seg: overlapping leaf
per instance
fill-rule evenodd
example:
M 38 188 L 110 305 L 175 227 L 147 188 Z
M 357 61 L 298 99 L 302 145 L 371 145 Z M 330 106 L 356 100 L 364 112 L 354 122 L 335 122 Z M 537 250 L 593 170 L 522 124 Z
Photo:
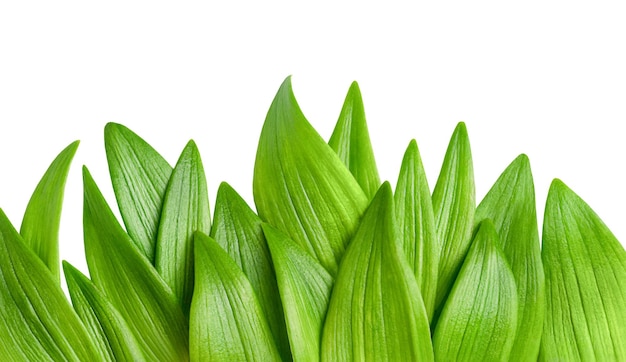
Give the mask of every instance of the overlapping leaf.
M 167 285 L 118 223 L 88 171 L 84 168 L 84 231 L 85 251 L 92 280 L 111 302 L 127 322 L 143 353 L 148 360 L 170 360 L 183 361 L 188 360 L 188 324 L 179 304 Z
M 191 307 L 190 322 L 190 347 L 192 359 L 196 361 L 281 361 L 280 356 L 267 322 L 252 287 L 243 272 L 222 248 L 211 238 L 201 233 L 196 233 L 194 245 L 196 264 L 196 286 Z
M 516 282 L 519 300 L 518 327 L 514 344 L 511 351 L 511 356 L 518 361 L 536 361 L 539 352 L 545 308 L 545 299 L 544 276 L 538 232 L 535 197 L 533 180 L 529 161 L 526 155 L 520 155 L 507 167 L 477 208 L 475 218 L 477 226 L 483 219 L 491 219 L 499 236 L 500 244 L 511 267 Z
M 394 202 L 399 233 L 399 239 L 407 259 L 413 271 L 422 295 L 429 320 L 433 317 L 437 287 L 437 280 L 439 263 L 440 245 L 437 241 L 431 195 L 416 141 L 412 139 L 404 155 L 394 197 Z
M 324 267 L 332 274 L 336 273 L 338 263 L 350 238 L 356 229 L 360 216 L 367 206 L 367 198 L 354 178 L 332 149 L 323 140 L 304 117 L 293 95 L 290 78 L 287 78 L 280 88 L 270 107 L 260 137 L 255 164 L 253 187 L 255 203 L 260 217 L 289 235 L 295 241 L 317 258 Z
M 58 236 L 65 185 L 72 160 L 78 147 L 79 142 L 75 141 L 63 150 L 54 160 L 38 184 L 27 206 L 20 230 L 24 242 L 46 265 L 58 283 L 60 279 L 59 252 Z
M 435 329 L 433 341 L 436 361 L 497 361 L 518 360 L 518 356 L 509 356 L 515 338 L 518 308 L 517 293 L 514 276 L 499 245 L 498 236 L 491 220 L 485 220 L 479 226 L 474 240 L 443 309 Z
M 607 227 L 589 206 L 560 180 L 556 180 L 552 183 L 547 200 L 544 220 L 542 258 L 546 277 L 546 315 L 539 359 L 543 361 L 562 360 L 583 360 L 616 361 L 626 360 L 626 251 Z
M 328 143 L 330 147 L 334 150 L 355 178 L 365 193 L 367 197 L 371 199 L 374 196 L 380 185 L 380 180 L 366 122 L 365 113 L 361 93 L 357 82 L 353 82 L 350 87 L 342 108 L 340 115 L 332 135 Z
M 433 353 L 431 344 L 428 318 L 413 273 L 403 255 L 395 231 L 393 197 L 389 183 L 385 182 L 381 187 L 368 208 L 357 231 L 348 248 L 342 261 L 333 290 L 323 331 L 322 346 L 322 359 L 330 361 L 356 361 L 369 360 L 376 361 L 433 360 Z
M 320 360 L 320 356 L 323 325 L 328 307 L 333 283 L 333 278 L 320 263 L 297 244 L 275 228 L 267 224 L 262 224 L 263 231 L 270 249 L 281 297 L 291 345 L 291 349 L 294 361 L 307 361 L 314 362 Z

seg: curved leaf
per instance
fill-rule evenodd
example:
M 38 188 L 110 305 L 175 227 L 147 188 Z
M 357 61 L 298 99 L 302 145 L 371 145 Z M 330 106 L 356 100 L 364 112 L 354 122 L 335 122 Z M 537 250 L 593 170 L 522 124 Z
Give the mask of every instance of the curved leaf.
M 552 184 L 548 195 L 544 219 L 542 259 L 544 264 L 546 279 L 546 315 L 539 360 L 545 361 L 556 360 L 590 360 L 611 361 L 626 360 L 626 252 L 623 247 L 597 215 L 580 197 L 559 180 L 555 180 Z
M 287 78 L 281 86 L 269 109 L 260 137 L 254 169 L 253 191 L 255 203 L 260 217 L 289 235 L 295 241 L 317 258 L 324 267 L 332 274 L 336 273 L 338 263 L 352 234 L 356 229 L 360 216 L 367 206 L 367 198 L 354 178 L 332 149 L 323 140 L 304 117 L 293 95 L 290 78 Z
M 72 160 L 79 145 L 79 141 L 75 141 L 64 149 L 51 164 L 38 184 L 30 199 L 23 218 L 20 230 L 24 242 L 47 266 L 55 280 L 60 283 L 59 251 L 58 236 L 65 185 Z
M 196 286 L 191 307 L 190 330 L 190 347 L 192 360 L 199 361 L 281 361 L 280 357 L 267 322 L 250 283 L 238 266 L 220 246 L 211 238 L 199 232 L 195 234 Z

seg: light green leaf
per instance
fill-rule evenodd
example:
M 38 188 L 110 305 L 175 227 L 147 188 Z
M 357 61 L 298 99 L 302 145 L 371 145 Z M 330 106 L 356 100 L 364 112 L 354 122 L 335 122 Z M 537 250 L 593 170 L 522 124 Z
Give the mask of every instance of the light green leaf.
M 141 361 L 145 359 L 139 347 L 126 322 L 121 315 L 88 278 L 67 262 L 63 262 L 63 268 L 72 302 L 74 308 L 86 327 L 88 332 L 96 347 L 102 360 L 111 361 Z
M 269 109 L 260 137 L 254 171 L 253 189 L 255 203 L 260 217 L 286 233 L 306 250 L 317 258 L 324 267 L 332 274 L 336 273 L 338 263 L 350 238 L 356 229 L 361 215 L 367 206 L 367 198 L 354 178 L 332 149 L 324 141 L 304 117 L 292 92 L 291 79 L 287 78 L 280 88 Z
M 182 307 L 184 312 L 188 314 L 192 296 L 194 275 L 193 266 L 193 232 L 198 231 L 209 234 L 210 230 L 210 211 L 206 179 L 198 150 L 194 142 L 190 141 L 183 151 L 171 175 L 164 199 L 162 213 L 159 226 L 155 258 L 155 267 L 172 290 Z
M 546 279 L 546 315 L 539 360 L 546 361 L 560 360 L 573 361 L 587 360 L 610 361 L 626 361 L 626 252 L 623 247 L 594 211 L 577 195 L 559 180 L 554 180 L 549 191 L 544 218 L 542 258 L 544 264 Z
M 284 360 L 292 359 L 281 300 L 272 263 L 272 258 L 261 227 L 262 221 L 231 186 L 223 182 L 218 189 L 215 208 L 214 222 L 211 231 L 211 237 L 224 249 L 243 271 L 253 288 L 266 317 L 275 340 Z
M 268 224 L 262 224 L 263 231 L 267 240 L 276 272 L 276 276 L 283 304 L 294 361 L 307 361 L 314 362 L 320 360 L 321 343 L 323 326 L 330 298 L 333 282 L 333 278 L 322 265 L 296 243 L 290 239 L 281 232 Z
M 354 237 L 349 245 L 341 264 L 333 290 L 324 327 L 322 341 L 322 360 L 331 361 L 360 361 L 367 360 L 376 361 L 433 360 L 428 318 L 413 273 L 403 255 L 395 231 L 393 197 L 389 183 L 385 182 L 371 202 Z
M 196 281 L 190 316 L 190 347 L 192 359 L 196 361 L 281 361 L 280 357 L 265 317 L 251 285 L 242 271 L 224 250 L 210 237 L 198 232 L 195 236 L 194 244 L 196 263 L 195 275 Z
M 492 219 L 499 237 L 500 243 L 510 265 L 516 282 L 519 300 L 518 325 L 515 341 L 511 351 L 511 358 L 517 361 L 536 361 L 539 352 L 545 309 L 545 280 L 541 257 L 541 253 L 538 232 L 534 184 L 529 161 L 526 155 L 520 155 L 507 168 L 498 179 L 476 210 L 475 221 L 476 226 L 484 219 Z
M 394 202 L 399 233 L 399 240 L 419 286 L 429 320 L 433 318 L 437 288 L 437 280 L 439 263 L 440 245 L 437 241 L 431 195 L 416 141 L 412 139 L 404 155 L 394 197 Z
M 480 224 L 469 251 L 436 325 L 433 341 L 436 361 L 507 361 L 515 338 L 518 308 L 517 293 L 514 276 L 499 245 L 498 236 L 491 220 L 485 220 Z M 517 360 L 516 356 L 511 356 L 511 360 Z
M 172 168 L 153 148 L 140 137 L 124 126 L 113 123 L 108 123 L 105 128 L 105 144 L 106 152 L 112 184 L 123 220 L 129 235 L 142 253 L 153 264 L 156 240 L 163 199 Z
M 471 242 L 475 208 L 475 190 L 472 159 L 469 141 L 465 124 L 461 122 L 457 126 L 453 134 L 448 147 L 440 174 L 433 192 L 432 198 L 438 242 L 441 246 L 441 250 L 439 266 L 437 295 L 435 304 L 436 316 L 441 309 L 459 271 Z
M 374 196 L 380 185 L 380 180 L 369 135 L 361 93 L 356 81 L 351 84 L 333 133 L 328 143 L 347 167 L 355 178 L 365 193 L 367 197 L 371 199 Z
M 142 351 L 148 360 L 179 361 L 188 360 L 188 327 L 186 319 L 179 304 L 169 288 L 119 224 L 88 171 L 85 167 L 83 171 L 84 189 L 84 232 L 85 252 L 91 278 L 96 286 L 102 291 L 127 322 Z
M 24 242 L 46 265 L 51 272 L 58 285 L 60 281 L 59 250 L 58 237 L 64 191 L 70 165 L 78 147 L 79 141 L 75 141 L 62 151 L 51 164 L 38 184 L 27 206 L 20 230 Z
M 98 354 L 89 335 L 63 294 L 58 283 L 49 270 L 34 252 L 27 247 L 2 210 L 0 208 L 0 355 L 4 361 L 99 361 Z

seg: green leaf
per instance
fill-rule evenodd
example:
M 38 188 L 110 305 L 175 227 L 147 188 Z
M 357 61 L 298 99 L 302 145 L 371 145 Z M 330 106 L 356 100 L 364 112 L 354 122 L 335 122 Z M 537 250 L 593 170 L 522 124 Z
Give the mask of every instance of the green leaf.
M 441 250 L 439 266 L 437 295 L 435 304 L 436 316 L 441 309 L 459 271 L 470 245 L 474 220 L 475 204 L 475 190 L 472 159 L 469 141 L 465 124 L 461 122 L 457 126 L 453 134 L 448 147 L 440 174 L 433 192 L 432 198 L 437 234 L 437 239 L 441 246 Z
M 429 320 L 433 317 L 434 312 L 439 262 L 440 246 L 437 241 L 431 195 L 416 141 L 412 139 L 404 155 L 394 197 L 394 201 L 400 241 L 406 257 L 412 269 L 420 289 Z
M 281 361 L 280 357 L 267 322 L 252 287 L 243 272 L 222 248 L 210 237 L 198 232 L 195 236 L 194 244 L 196 263 L 196 286 L 191 307 L 190 328 L 190 347 L 192 359 L 198 361 Z
M 58 236 L 65 185 L 72 160 L 78 147 L 79 141 L 75 141 L 62 151 L 51 164 L 38 184 L 29 202 L 25 212 L 20 231 L 25 244 L 43 261 L 51 272 L 58 285 L 60 281 L 59 252 Z
M 476 226 L 484 219 L 492 219 L 499 237 L 500 243 L 510 265 L 516 282 L 519 300 L 518 323 L 516 338 L 511 351 L 511 357 L 517 361 L 536 361 L 539 352 L 545 309 L 545 281 L 538 233 L 536 205 L 533 179 L 529 161 L 526 155 L 519 155 L 507 168 L 498 179 L 477 208 L 475 218 Z
M 626 252 L 623 247 L 594 211 L 577 195 L 559 180 L 555 180 L 551 186 L 547 200 L 544 220 L 542 258 L 544 264 L 546 279 L 546 315 L 540 353 L 540 361 L 560 360 L 574 361 L 579 360 L 617 361 L 626 360 Z
M 413 273 L 403 255 L 395 233 L 393 197 L 389 183 L 385 181 L 368 208 L 356 233 L 349 246 L 341 263 L 331 297 L 322 337 L 322 359 L 333 361 L 360 361 L 367 360 L 378 361 L 433 360 L 428 319 Z
M 67 262 L 63 262 L 63 269 L 74 308 L 86 327 L 88 332 L 96 347 L 102 360 L 113 361 L 123 360 L 128 361 L 141 361 L 145 359 L 136 341 L 123 317 L 87 277 Z
M 194 271 L 193 266 L 193 235 L 194 231 L 210 232 L 210 211 L 206 179 L 198 150 L 194 142 L 190 141 L 183 151 L 172 173 L 165 195 L 158 233 L 155 257 L 155 267 L 172 290 L 182 307 L 184 312 L 188 314 L 193 292 Z
M 437 361 L 508 361 L 516 333 L 518 313 L 517 291 L 513 274 L 499 245 L 498 236 L 491 220 L 485 220 L 479 226 L 474 240 L 440 316 L 435 331 L 433 341 L 435 354 Z M 511 356 L 511 360 L 518 360 L 516 356 Z
M 320 263 L 293 241 L 277 229 L 267 224 L 263 224 L 262 228 L 268 243 L 276 272 L 276 276 L 284 308 L 292 354 L 295 361 L 307 361 L 314 362 L 320 360 L 321 343 L 323 326 L 330 298 L 333 282 L 333 278 Z
M 254 171 L 253 189 L 255 203 L 260 217 L 289 235 L 295 241 L 317 258 L 324 267 L 332 274 L 336 273 L 338 263 L 350 238 L 356 229 L 361 215 L 367 206 L 367 198 L 354 178 L 333 150 L 324 141 L 305 118 L 297 103 L 292 91 L 291 81 L 288 77 L 280 88 L 269 109 L 260 137 Z
M 90 274 L 93 281 L 125 319 L 142 350 L 148 360 L 170 360 L 183 361 L 188 360 L 188 325 L 181 308 L 170 289 L 119 224 L 88 171 L 85 167 L 83 171 L 84 189 L 84 232 L 85 252 Z
M 371 199 L 374 196 L 380 185 L 380 180 L 369 135 L 361 93 L 356 81 L 351 84 L 340 114 L 340 115 L 328 144 L 333 149 L 355 178 L 365 193 L 367 197 Z
M 163 199 L 172 168 L 150 145 L 137 135 L 127 128 L 119 124 L 108 123 L 105 128 L 105 145 L 110 174 L 113 187 L 122 217 L 128 233 L 144 256 L 152 263 L 154 259 L 158 228 Z
M 63 294 L 58 282 L 36 254 L 27 247 L 2 210 L 0 208 L 0 355 L 4 361 L 99 361 L 98 353 L 84 327 Z

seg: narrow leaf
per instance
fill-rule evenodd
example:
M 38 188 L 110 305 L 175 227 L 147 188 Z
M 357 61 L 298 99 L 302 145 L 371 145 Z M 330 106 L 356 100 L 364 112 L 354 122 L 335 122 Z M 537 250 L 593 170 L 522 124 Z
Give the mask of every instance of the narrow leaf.
M 105 147 L 112 184 L 124 223 L 129 234 L 144 256 L 152 263 L 154 258 L 156 240 L 163 199 L 172 168 L 150 145 L 137 135 L 127 128 L 119 124 L 108 123 L 105 128 Z
M 218 189 L 215 208 L 214 222 L 211 231 L 211 236 L 230 256 L 242 270 L 250 282 L 256 294 L 278 347 L 284 360 L 290 360 L 291 354 L 282 305 L 269 249 L 263 233 L 261 220 L 234 189 L 224 181 Z
M 475 191 L 472 158 L 470 146 L 466 128 L 464 123 L 459 123 L 453 134 L 444 159 L 443 165 L 432 196 L 433 207 L 438 241 L 441 247 L 438 277 L 438 286 L 435 309 L 440 311 L 459 271 L 470 245 L 475 208 Z
M 518 360 L 517 356 L 509 356 L 515 338 L 518 306 L 517 293 L 514 276 L 499 245 L 498 236 L 491 220 L 486 220 L 480 224 L 474 240 L 444 307 L 436 327 L 433 340 L 436 359 L 440 361 L 499 361 Z
M 365 193 L 367 197 L 371 199 L 374 196 L 380 185 L 380 180 L 369 135 L 361 93 L 357 82 L 353 82 L 350 87 L 334 130 L 328 143 L 350 171 L 357 181 Z
M 295 241 L 317 258 L 324 267 L 332 274 L 336 273 L 338 263 L 350 238 L 356 229 L 361 215 L 367 206 L 367 198 L 354 178 L 332 149 L 323 140 L 305 118 L 297 103 L 292 91 L 291 81 L 288 77 L 280 88 L 268 112 L 260 137 L 254 171 L 253 189 L 255 203 L 260 217 L 289 235 Z
M 190 141 L 183 151 L 172 173 L 165 195 L 158 233 L 155 261 L 155 267 L 172 290 L 182 307 L 184 312 L 188 314 L 192 296 L 194 275 L 193 266 L 193 235 L 194 231 L 210 232 L 210 211 L 206 180 L 202 164 L 198 150 L 194 142 Z
M 540 361 L 560 360 L 580 360 L 621 361 L 626 360 L 626 252 L 623 247 L 594 211 L 577 195 L 558 179 L 552 183 L 548 196 L 544 218 L 542 259 L 544 264 L 546 279 L 546 315 L 540 353 Z
M 192 359 L 198 361 L 281 361 L 280 357 L 267 322 L 250 283 L 239 267 L 213 239 L 201 233 L 196 233 L 194 246 L 196 261 L 196 286 L 191 307 L 190 328 L 190 347 Z
M 518 326 L 515 341 L 511 351 L 511 357 L 518 361 L 536 361 L 539 352 L 545 309 L 545 282 L 538 232 L 534 184 L 529 161 L 526 155 L 520 155 L 507 168 L 498 179 L 477 208 L 475 218 L 476 226 L 484 219 L 492 219 L 499 237 L 500 243 L 510 265 L 516 282 L 519 299 Z
M 88 171 L 85 167 L 83 171 L 84 191 L 84 230 L 85 252 L 90 274 L 93 281 L 111 302 L 127 322 L 130 329 L 148 360 L 170 360 L 183 361 L 188 360 L 188 328 L 186 319 L 179 304 L 169 288 L 119 224 Z
M 329 303 L 333 282 L 333 278 L 322 265 L 296 243 L 290 239 L 281 232 L 268 224 L 262 224 L 263 231 L 267 240 L 276 272 L 276 276 L 284 308 L 292 354 L 294 361 L 307 361 L 314 362 L 320 360 L 321 345 L 323 325 Z
M 25 212 L 20 231 L 25 244 L 43 261 L 51 272 L 58 285 L 60 281 L 59 252 L 58 236 L 65 185 L 72 160 L 78 147 L 79 142 L 75 141 L 67 147 L 57 156 L 43 176 L 32 195 Z
M 439 263 L 440 246 L 437 240 L 431 196 L 422 162 L 416 142 L 412 139 L 404 155 L 394 197 L 396 216 L 399 233 L 399 240 L 409 264 L 413 271 L 422 295 L 429 320 L 433 318 L 437 288 L 437 279 Z
M 99 359 L 98 354 L 87 332 L 65 297 L 57 281 L 36 254 L 27 247 L 2 210 L 0 208 L 0 356 L 7 361 L 95 361 Z
M 342 261 L 333 290 L 323 332 L 322 345 L 322 359 L 330 361 L 360 361 L 367 360 L 378 361 L 433 360 L 433 352 L 430 337 L 428 318 L 412 271 L 402 254 L 395 232 L 393 197 L 389 183 L 385 181 L 368 208 L 357 231 L 348 248 Z
M 86 327 L 88 332 L 96 347 L 102 360 L 111 361 L 123 360 L 128 361 L 141 361 L 145 360 L 140 348 L 122 316 L 88 278 L 67 262 L 63 262 L 63 269 L 74 308 Z

